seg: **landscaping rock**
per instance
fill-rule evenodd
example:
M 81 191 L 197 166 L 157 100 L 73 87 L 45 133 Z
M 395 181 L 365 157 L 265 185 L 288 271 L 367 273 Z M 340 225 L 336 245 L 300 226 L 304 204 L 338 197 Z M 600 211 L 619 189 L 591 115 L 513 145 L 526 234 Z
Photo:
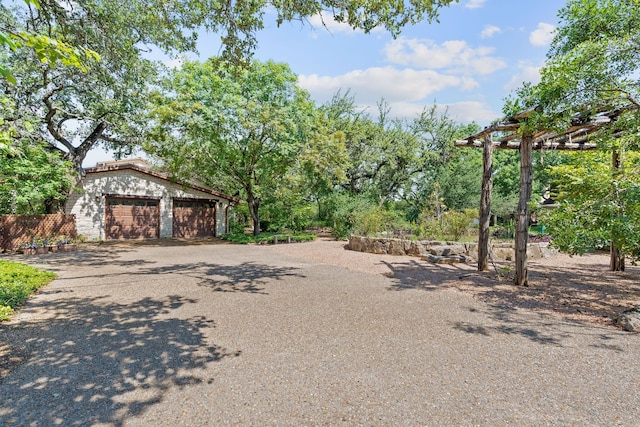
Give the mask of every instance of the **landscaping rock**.
M 640 332 L 640 305 L 624 311 L 618 315 L 616 322 L 617 326 L 622 327 L 624 330 L 632 332 Z
M 429 254 L 439 256 L 444 256 L 463 255 L 466 253 L 466 249 L 464 245 L 458 244 L 454 244 L 450 245 L 429 246 L 426 250 Z
M 428 254 L 421 257 L 422 260 L 428 261 L 432 263 L 439 264 L 444 264 L 465 263 L 468 258 L 463 255 L 438 256 L 437 255 Z

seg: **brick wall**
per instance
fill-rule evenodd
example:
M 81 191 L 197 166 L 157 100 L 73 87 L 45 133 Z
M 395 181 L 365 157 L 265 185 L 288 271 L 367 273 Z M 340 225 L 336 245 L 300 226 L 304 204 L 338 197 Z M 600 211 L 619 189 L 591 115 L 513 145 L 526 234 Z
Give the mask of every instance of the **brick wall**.
M 51 214 L 47 215 L 0 215 L 0 251 L 11 251 L 16 250 L 24 243 L 28 243 L 32 240 L 58 236 L 66 236 L 72 238 L 77 238 L 75 215 L 65 214 Z

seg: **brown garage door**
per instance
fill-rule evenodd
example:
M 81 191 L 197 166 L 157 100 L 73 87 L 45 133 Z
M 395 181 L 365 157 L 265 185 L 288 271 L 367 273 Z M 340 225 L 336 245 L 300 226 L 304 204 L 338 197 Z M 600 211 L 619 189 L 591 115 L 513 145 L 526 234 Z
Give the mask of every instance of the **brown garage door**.
M 107 197 L 107 204 L 105 226 L 105 235 L 106 239 L 126 239 L 159 238 L 159 205 L 158 200 L 138 199 L 129 198 Z
M 188 238 L 199 237 L 210 237 L 215 236 L 215 203 L 203 201 L 174 200 L 173 209 L 173 237 L 184 237 Z

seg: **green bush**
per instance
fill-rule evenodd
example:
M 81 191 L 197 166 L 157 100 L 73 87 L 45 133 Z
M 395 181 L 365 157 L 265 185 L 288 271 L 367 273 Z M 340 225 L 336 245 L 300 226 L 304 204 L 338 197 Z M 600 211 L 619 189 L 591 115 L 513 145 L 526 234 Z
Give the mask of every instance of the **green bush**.
M 8 261 L 0 261 L 0 321 L 4 320 L 8 320 L 14 309 L 24 303 L 33 292 L 52 281 L 56 276 L 54 273 L 40 270 L 27 265 Z
M 438 238 L 443 237 L 449 240 L 457 241 L 470 232 L 473 228 L 472 221 L 477 218 L 478 212 L 474 209 L 466 209 L 461 211 L 447 210 L 441 213 L 439 218 L 434 215 L 430 212 L 424 212 L 421 219 L 420 233 L 422 237 L 429 238 Z
M 291 234 L 291 242 L 302 242 L 315 240 L 317 236 L 311 233 L 286 233 L 264 232 L 257 236 L 242 232 L 240 233 L 231 233 L 223 235 L 222 239 L 235 243 L 243 244 L 256 243 L 260 244 L 273 243 L 275 235 L 284 234 Z
M 348 237 L 357 228 L 357 219 L 361 212 L 368 212 L 376 206 L 368 199 L 362 196 L 351 196 L 343 194 L 336 194 L 330 202 L 332 206 L 330 221 L 334 236 L 338 239 L 343 239 Z
M 356 213 L 355 218 L 355 227 L 357 233 L 366 236 L 386 233 L 394 235 L 400 231 L 411 230 L 411 225 L 402 218 L 402 213 L 376 206 L 371 208 L 367 211 Z

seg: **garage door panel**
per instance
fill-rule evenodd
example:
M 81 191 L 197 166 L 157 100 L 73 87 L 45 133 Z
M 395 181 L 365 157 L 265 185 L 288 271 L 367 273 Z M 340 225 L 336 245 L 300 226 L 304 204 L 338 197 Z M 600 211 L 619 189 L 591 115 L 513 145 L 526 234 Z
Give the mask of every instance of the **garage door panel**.
M 107 239 L 126 239 L 159 238 L 159 209 L 157 200 L 133 199 L 109 198 L 107 204 L 105 226 L 105 234 Z
M 210 237 L 215 235 L 215 207 L 210 205 L 209 202 L 202 202 L 182 201 L 174 200 L 173 217 L 173 237 L 180 237 L 190 238 L 199 237 Z

